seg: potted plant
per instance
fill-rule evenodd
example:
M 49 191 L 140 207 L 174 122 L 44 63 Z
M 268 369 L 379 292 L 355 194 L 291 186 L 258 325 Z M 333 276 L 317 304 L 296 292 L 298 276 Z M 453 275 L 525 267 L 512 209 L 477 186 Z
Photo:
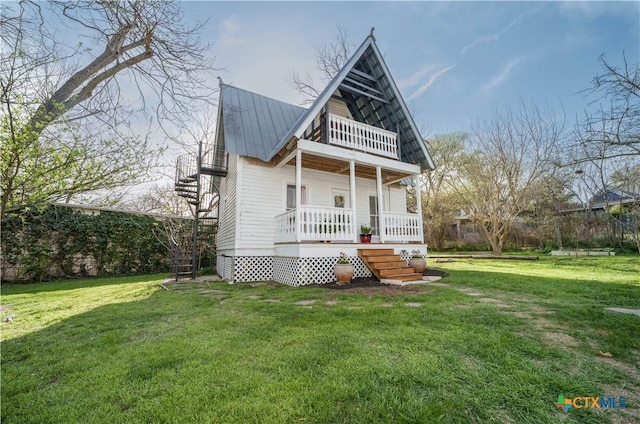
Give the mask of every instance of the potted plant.
M 360 225 L 360 242 L 363 243 L 370 243 L 371 241 L 371 226 L 364 223 Z
M 422 274 L 426 268 L 426 260 L 420 251 L 414 248 L 411 253 L 411 257 L 408 263 L 409 266 L 414 268 L 414 272 Z
M 340 255 L 336 264 L 334 267 L 334 273 L 336 277 L 338 285 L 348 284 L 351 280 L 353 276 L 354 272 L 354 268 L 349 259 L 344 252 L 340 252 Z

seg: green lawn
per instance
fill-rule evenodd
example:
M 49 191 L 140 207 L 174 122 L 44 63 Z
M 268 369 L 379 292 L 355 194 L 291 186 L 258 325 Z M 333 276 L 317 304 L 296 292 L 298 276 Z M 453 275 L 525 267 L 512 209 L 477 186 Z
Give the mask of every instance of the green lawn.
M 451 263 L 429 263 L 451 274 L 436 285 L 374 293 L 335 291 L 317 287 L 291 288 L 286 286 L 213 283 L 185 284 L 167 291 L 158 286 L 162 276 L 55 282 L 2 288 L 3 317 L 14 314 L 13 322 L 2 322 L 2 423 L 181 423 L 380 422 L 453 423 L 638 422 L 640 415 L 640 317 L 604 312 L 605 306 L 640 308 L 640 257 L 542 258 L 539 262 L 459 260 Z M 627 409 L 570 409 L 566 414 L 553 406 L 560 394 L 568 398 L 583 396 L 626 397 Z M 295 302 L 312 300 L 316 302 L 304 306 Z

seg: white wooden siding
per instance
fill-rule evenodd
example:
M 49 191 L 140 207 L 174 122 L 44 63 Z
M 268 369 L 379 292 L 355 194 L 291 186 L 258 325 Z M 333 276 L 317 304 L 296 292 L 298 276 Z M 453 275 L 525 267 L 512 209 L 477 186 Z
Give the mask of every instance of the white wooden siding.
M 235 248 L 246 253 L 253 251 L 257 254 L 264 255 L 273 254 L 275 231 L 275 216 L 286 211 L 286 184 L 295 184 L 295 167 L 287 165 L 281 168 L 273 168 L 254 160 L 241 157 L 242 181 L 238 186 L 237 203 L 239 212 L 238 235 Z M 307 186 L 307 204 L 312 205 L 333 207 L 333 190 L 343 191 L 349 198 L 349 176 L 307 169 L 302 169 L 302 184 Z M 369 222 L 369 212 L 368 195 L 376 193 L 376 180 L 356 178 L 356 224 L 358 228 L 361 223 Z M 383 196 L 386 210 L 399 213 L 406 213 L 405 186 L 394 185 L 383 188 Z
M 218 252 L 235 248 L 236 219 L 237 167 L 239 156 L 234 154 L 229 154 L 228 168 L 228 172 L 226 177 L 222 179 L 220 190 L 219 217 L 219 226 L 216 238 Z
M 354 120 L 344 100 L 339 99 L 335 97 L 331 97 L 328 103 L 330 113 L 349 119 Z

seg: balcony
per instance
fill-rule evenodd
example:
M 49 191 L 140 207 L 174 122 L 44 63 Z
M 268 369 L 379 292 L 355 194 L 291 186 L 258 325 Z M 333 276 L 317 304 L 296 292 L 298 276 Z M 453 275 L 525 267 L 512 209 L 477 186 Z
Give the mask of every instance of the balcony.
M 397 133 L 389 131 L 362 123 L 335 115 L 329 114 L 328 125 L 329 125 L 328 138 L 328 144 L 361 151 L 367 153 L 395 159 L 399 159 L 399 153 L 397 139 Z

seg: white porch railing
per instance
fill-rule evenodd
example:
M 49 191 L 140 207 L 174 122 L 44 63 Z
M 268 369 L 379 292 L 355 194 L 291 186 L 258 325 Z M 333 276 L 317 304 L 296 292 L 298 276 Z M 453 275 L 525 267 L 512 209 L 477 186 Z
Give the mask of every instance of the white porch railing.
M 300 213 L 301 218 L 299 231 L 301 241 L 349 241 L 353 240 L 357 230 L 351 209 L 314 206 L 302 206 Z M 423 242 L 422 224 L 417 214 L 384 212 L 381 230 L 384 234 L 384 242 L 409 242 L 414 241 Z M 276 243 L 296 242 L 297 238 L 296 217 L 296 210 L 291 210 L 276 216 Z
M 295 212 L 296 210 L 291 210 L 276 216 L 276 230 L 275 241 L 276 243 L 289 242 L 296 242 Z
M 354 222 L 353 211 L 350 209 L 315 206 L 302 206 L 300 212 L 300 226 L 296 229 L 296 211 L 292 210 L 276 216 L 276 242 L 296 242 L 296 230 L 298 230 L 302 241 L 348 241 L 353 240 L 356 229 Z
M 398 158 L 397 141 L 397 133 L 389 131 L 331 114 L 329 116 L 329 144 L 355 149 L 365 152 L 396 159 Z
M 423 237 L 422 224 L 417 214 L 403 213 L 397 213 L 383 212 L 383 224 L 381 229 L 384 233 L 384 240 L 389 242 L 396 241 L 400 242 L 413 241 L 423 242 Z

